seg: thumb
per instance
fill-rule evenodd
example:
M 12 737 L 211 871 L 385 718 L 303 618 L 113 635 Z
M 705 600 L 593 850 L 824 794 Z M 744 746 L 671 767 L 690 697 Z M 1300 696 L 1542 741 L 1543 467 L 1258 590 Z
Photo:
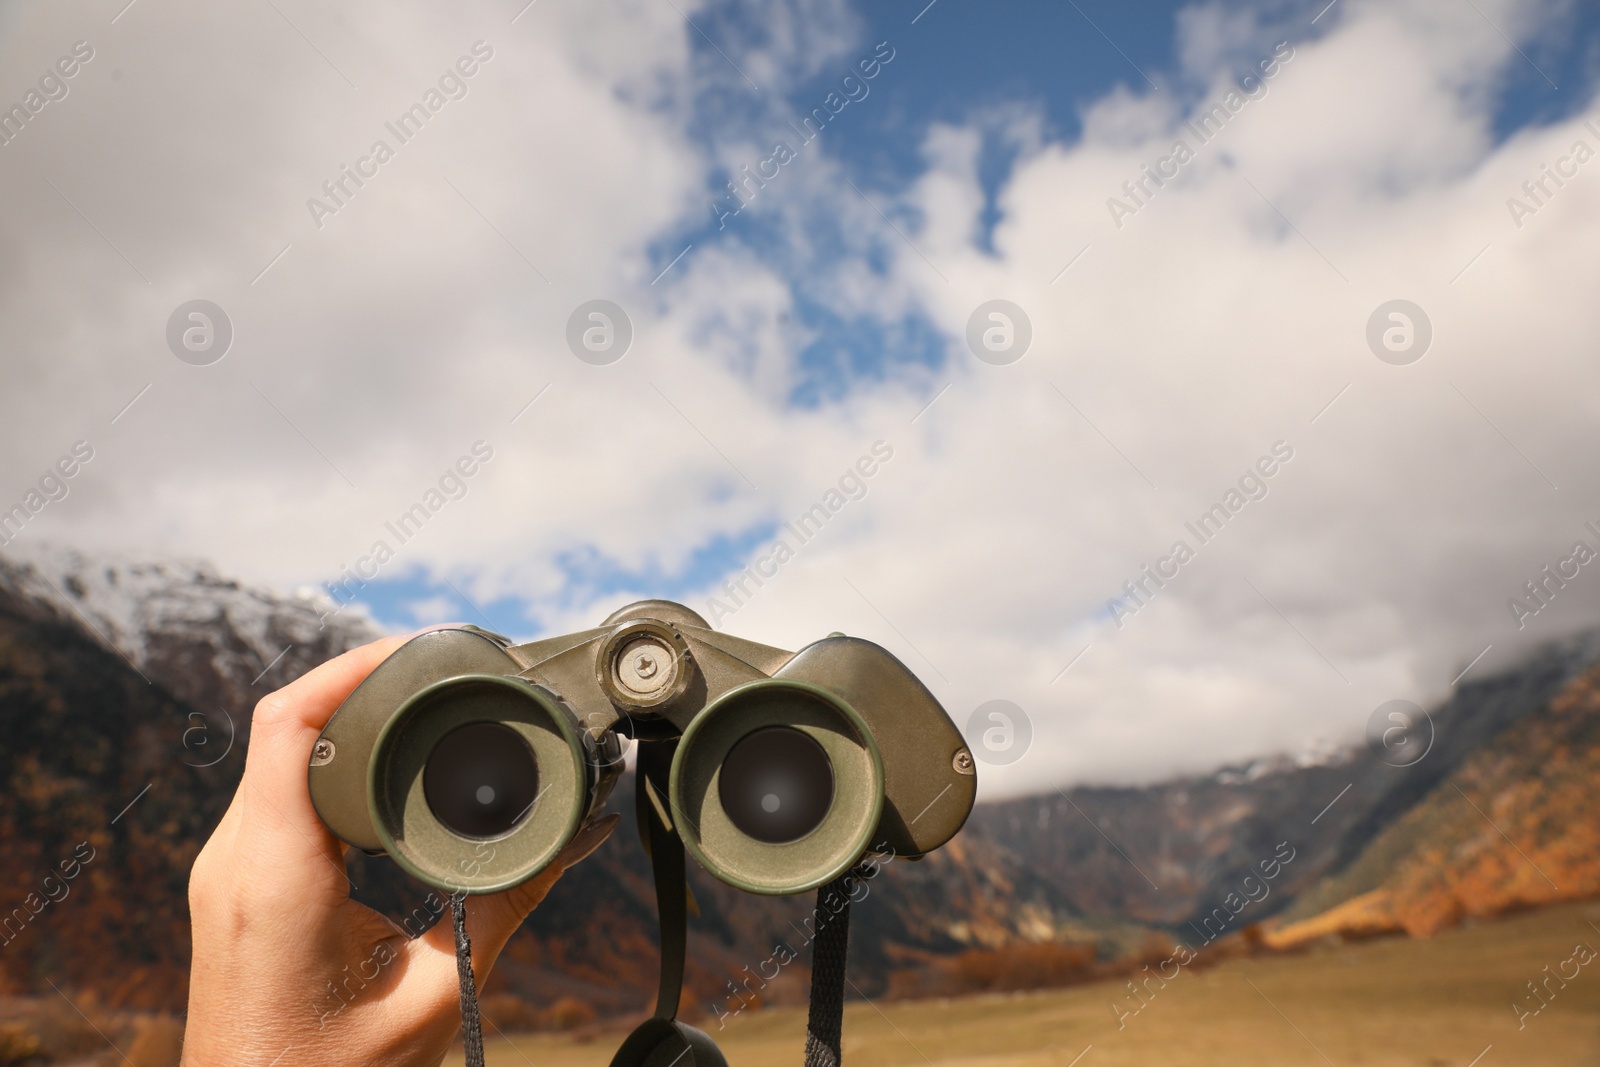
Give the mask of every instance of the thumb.
M 532 879 L 503 893 L 469 897 L 467 909 L 467 932 L 471 941 L 474 972 L 480 988 L 498 956 L 514 932 L 548 893 L 564 871 L 585 859 L 608 839 L 620 821 L 620 814 L 610 813 L 584 826 L 547 867 Z M 420 938 L 431 948 L 454 959 L 455 947 L 453 923 L 441 920 Z

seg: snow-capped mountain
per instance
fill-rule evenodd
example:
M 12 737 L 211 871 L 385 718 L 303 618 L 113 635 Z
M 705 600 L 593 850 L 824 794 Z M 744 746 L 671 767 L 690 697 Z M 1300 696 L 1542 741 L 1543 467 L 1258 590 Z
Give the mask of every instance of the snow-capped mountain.
M 248 586 L 223 576 L 205 561 L 176 559 L 155 561 L 86 555 L 69 548 L 35 547 L 0 557 L 0 590 L 74 624 L 124 658 L 139 673 L 199 709 L 226 708 L 230 714 L 245 712 L 263 695 L 332 656 L 380 636 L 381 631 L 362 613 L 340 607 L 320 591 L 286 595 Z

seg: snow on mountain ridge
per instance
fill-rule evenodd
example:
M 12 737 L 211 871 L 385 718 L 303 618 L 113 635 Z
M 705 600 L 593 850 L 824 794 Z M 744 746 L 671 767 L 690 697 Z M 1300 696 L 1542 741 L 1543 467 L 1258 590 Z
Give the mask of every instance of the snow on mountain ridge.
M 277 593 L 223 577 L 208 562 L 191 559 L 150 560 L 84 553 L 60 546 L 30 546 L 24 553 L 13 550 L 0 559 L 0 586 L 86 629 L 147 675 L 153 674 L 177 693 L 190 688 L 179 675 L 196 670 L 196 651 L 209 656 L 210 673 L 229 681 L 239 697 L 269 674 L 289 678 L 324 658 L 377 637 L 381 632 L 363 613 L 343 611 L 327 596 Z

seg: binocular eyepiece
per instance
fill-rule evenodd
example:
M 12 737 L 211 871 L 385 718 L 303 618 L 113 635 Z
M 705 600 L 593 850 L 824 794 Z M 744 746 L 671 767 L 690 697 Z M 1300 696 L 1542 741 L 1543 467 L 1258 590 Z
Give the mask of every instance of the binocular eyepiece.
M 488 893 L 506 890 L 538 874 L 603 806 L 622 768 L 622 737 L 673 746 L 669 774 L 641 779 L 638 787 L 700 865 L 726 884 L 757 894 L 791 894 L 822 886 L 869 854 L 917 858 L 941 846 L 961 828 L 975 800 L 975 764 L 958 731 L 932 694 L 890 653 L 871 642 L 834 634 L 793 653 L 715 631 L 694 611 L 666 601 L 643 601 L 620 610 L 595 629 L 519 645 L 472 626 L 424 632 L 391 655 L 342 703 L 315 745 L 308 773 L 311 798 L 322 821 L 341 839 L 370 853 L 386 853 L 419 880 L 452 893 Z

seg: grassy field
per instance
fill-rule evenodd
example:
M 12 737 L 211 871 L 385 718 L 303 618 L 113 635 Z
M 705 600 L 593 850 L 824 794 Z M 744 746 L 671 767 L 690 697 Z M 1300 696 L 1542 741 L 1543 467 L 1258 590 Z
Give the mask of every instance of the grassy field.
M 1600 1065 L 1600 957 L 1582 968 L 1551 1001 L 1519 1030 L 1513 999 L 1532 1005 L 1525 983 L 1559 967 L 1580 941 L 1600 951 L 1600 904 L 1556 908 L 1442 934 L 1428 941 L 1389 939 L 1315 951 L 1301 956 L 1237 960 L 1173 979 L 1119 1029 L 1111 1001 L 1132 1006 L 1120 981 L 1047 992 L 847 1006 L 844 1033 L 844 1061 L 874 1067 L 932 1064 L 968 1067 L 1218 1067 L 1254 1064 L 1276 1067 L 1573 1067 Z M 733 1067 L 789 1067 L 803 1062 L 804 1011 L 784 1009 L 744 1014 L 714 1034 Z M 550 1034 L 489 1041 L 490 1067 L 605 1065 L 622 1037 L 621 1031 L 582 1041 Z

